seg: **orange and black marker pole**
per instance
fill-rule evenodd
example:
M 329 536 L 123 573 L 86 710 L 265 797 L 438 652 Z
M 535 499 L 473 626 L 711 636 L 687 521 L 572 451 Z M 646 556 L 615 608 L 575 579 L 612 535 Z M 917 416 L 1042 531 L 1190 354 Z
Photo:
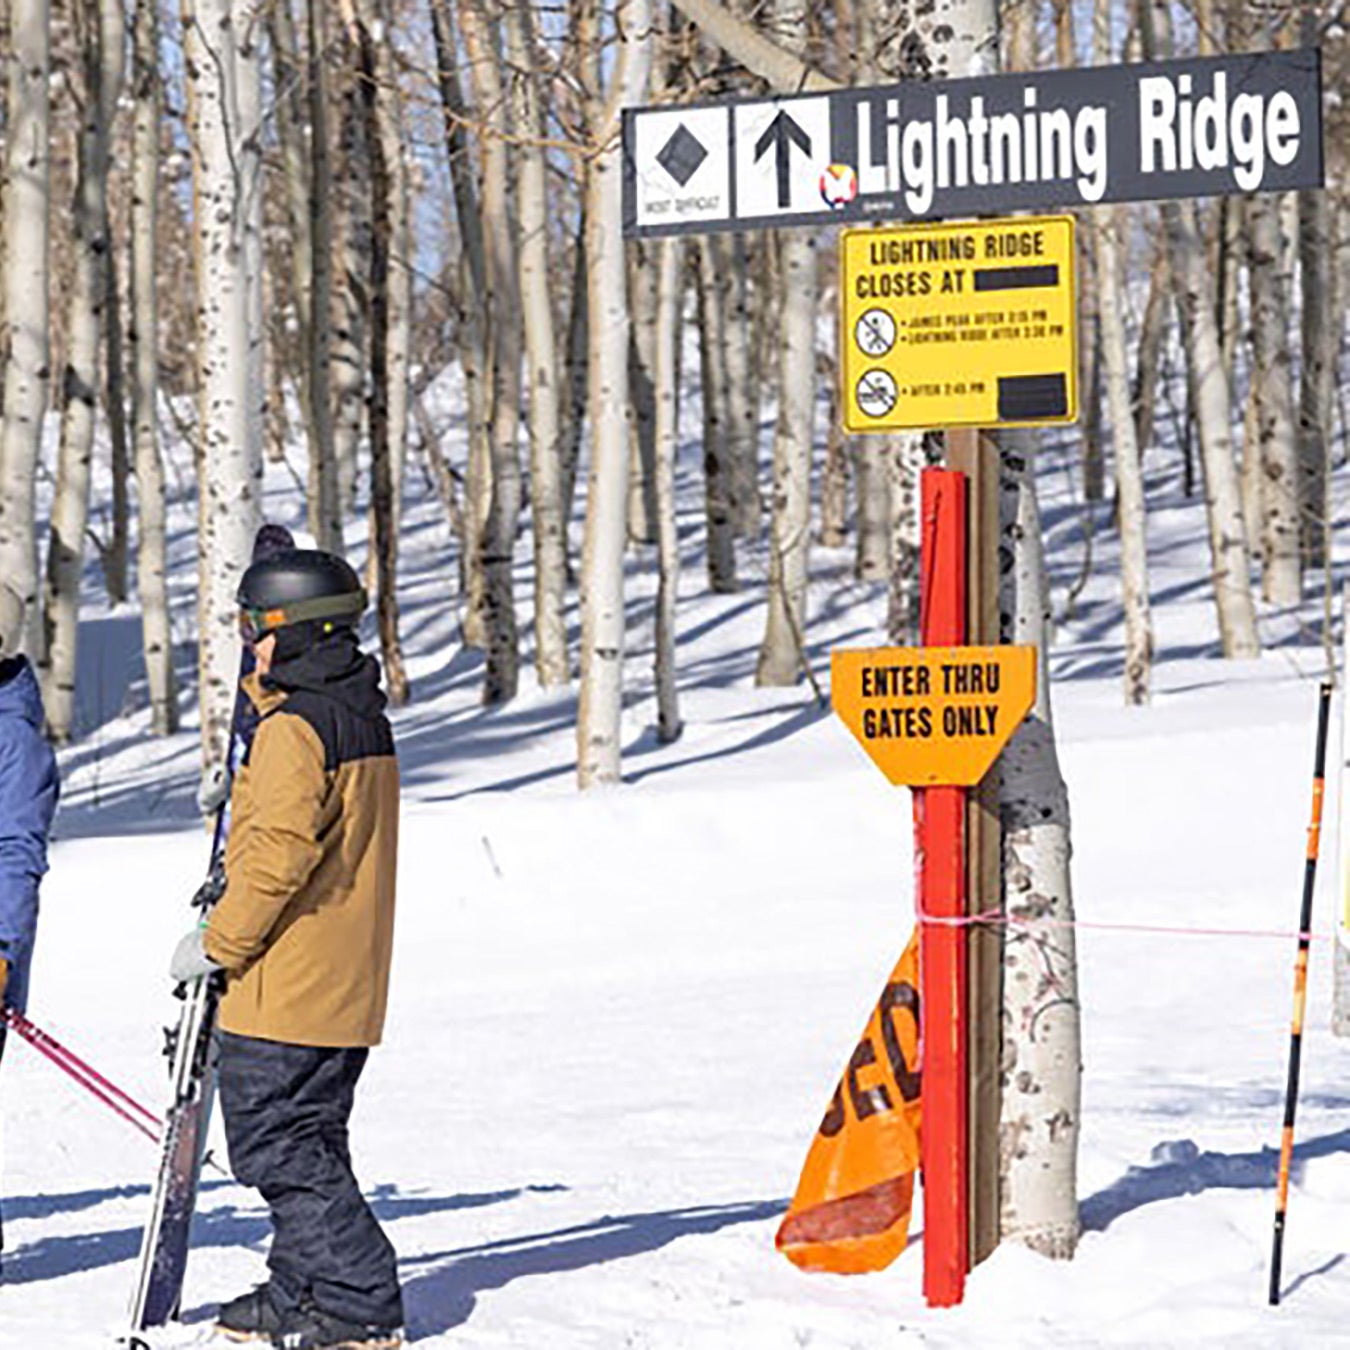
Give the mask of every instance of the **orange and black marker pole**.
M 1279 1304 L 1281 1268 L 1300 1070 L 1302 1038 L 1305 1015 L 1313 895 L 1320 840 L 1329 713 L 1332 685 L 1325 681 L 1320 688 L 1311 818 L 1308 832 L 1303 891 L 1295 969 L 1294 1004 L 1284 1118 L 1281 1139 L 1269 1296 L 1271 1305 Z

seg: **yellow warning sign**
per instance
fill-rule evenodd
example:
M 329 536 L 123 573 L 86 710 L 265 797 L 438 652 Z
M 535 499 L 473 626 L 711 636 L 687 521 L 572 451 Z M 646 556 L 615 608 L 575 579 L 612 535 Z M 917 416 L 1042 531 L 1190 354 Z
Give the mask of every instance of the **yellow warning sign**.
M 835 711 L 892 784 L 971 786 L 982 779 L 1033 705 L 1036 686 L 1036 649 L 1031 646 L 994 646 L 988 647 L 843 649 L 832 651 L 832 703 Z
M 845 230 L 841 240 L 840 369 L 844 428 L 851 433 L 962 426 L 1035 425 L 1070 422 L 1078 416 L 1074 220 L 1059 216 L 935 226 Z

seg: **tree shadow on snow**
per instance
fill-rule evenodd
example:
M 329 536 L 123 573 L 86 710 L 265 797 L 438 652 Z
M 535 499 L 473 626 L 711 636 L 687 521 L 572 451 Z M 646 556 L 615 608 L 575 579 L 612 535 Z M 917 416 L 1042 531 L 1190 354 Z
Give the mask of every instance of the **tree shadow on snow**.
M 725 1227 L 775 1218 L 786 1210 L 786 1200 L 773 1200 L 687 1208 L 604 1218 L 547 1232 L 405 1258 L 401 1266 L 433 1266 L 407 1279 L 403 1290 L 410 1335 L 415 1340 L 436 1336 L 463 1324 L 471 1317 L 479 1292 L 500 1288 L 523 1277 L 567 1272 L 657 1250 L 686 1235 L 713 1233 Z
M 1080 1219 L 1084 1232 L 1105 1231 L 1116 1219 L 1148 1204 L 1214 1189 L 1275 1189 L 1279 1152 L 1274 1146 L 1247 1153 L 1201 1152 L 1191 1140 L 1166 1141 L 1153 1149 L 1154 1165 L 1130 1167 L 1122 1177 L 1080 1203 Z M 1292 1179 L 1299 1180 L 1300 1165 L 1310 1159 L 1350 1152 L 1350 1128 L 1295 1144 Z
M 142 1230 L 140 1226 L 40 1239 L 5 1254 L 0 1282 L 6 1285 L 34 1283 L 135 1260 L 139 1253 Z M 503 1203 L 528 1194 L 566 1190 L 562 1185 L 534 1185 L 493 1192 L 441 1196 L 400 1193 L 395 1185 L 377 1185 L 367 1196 L 374 1214 L 382 1222 Z M 255 1246 L 269 1238 L 271 1226 L 263 1205 L 241 1207 L 232 1204 L 199 1210 L 193 1221 L 192 1249 Z M 3 1203 L 5 1218 L 40 1218 L 90 1207 L 108 1200 L 148 1194 L 149 1186 L 116 1187 L 103 1192 L 80 1192 L 64 1197 L 29 1197 Z M 203 1182 L 203 1192 L 235 1184 L 227 1181 Z

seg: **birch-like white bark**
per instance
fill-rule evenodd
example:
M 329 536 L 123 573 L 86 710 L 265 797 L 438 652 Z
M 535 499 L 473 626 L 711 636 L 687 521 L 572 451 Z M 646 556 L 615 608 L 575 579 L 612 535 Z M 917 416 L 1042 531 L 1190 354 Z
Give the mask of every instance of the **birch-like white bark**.
M 49 122 L 50 20 L 48 0 L 10 0 L 10 49 L 6 54 L 5 192 L 0 253 L 6 324 L 3 419 L 0 423 L 0 573 L 24 600 L 26 608 L 24 648 L 32 654 L 37 648 L 37 555 L 35 535 L 35 487 L 50 380 L 48 287 L 50 159 Z
M 1185 344 L 1192 382 L 1202 458 L 1214 595 L 1223 655 L 1230 658 L 1250 658 L 1260 654 L 1250 576 L 1250 564 L 1239 483 L 1231 435 L 1231 404 L 1228 373 L 1223 366 L 1215 308 L 1215 295 L 1196 221 L 1194 202 L 1187 200 L 1166 202 L 1162 209 L 1172 250 L 1173 274 L 1184 324 Z
M 564 610 L 566 581 L 566 538 L 563 508 L 560 377 L 549 274 L 547 168 L 543 146 L 545 131 L 538 74 L 534 57 L 535 35 L 530 0 L 507 0 L 505 31 L 512 83 L 514 121 L 522 140 L 518 154 L 519 250 L 519 281 L 529 383 L 530 485 L 534 546 L 535 666 L 541 687 L 564 686 L 570 679 Z
M 657 735 L 662 744 L 677 740 L 681 730 L 676 679 L 676 613 L 678 597 L 679 559 L 675 488 L 675 464 L 679 446 L 679 367 L 677 347 L 683 274 L 683 242 L 676 238 L 661 240 L 657 246 L 657 307 L 654 356 L 655 390 L 655 469 L 658 587 L 656 610 L 655 675 L 658 714 Z
M 1215 602 L 1223 655 L 1234 659 L 1258 656 L 1260 650 L 1250 578 L 1250 565 L 1240 488 L 1231 434 L 1231 402 L 1228 371 L 1224 368 L 1216 314 L 1216 293 L 1196 219 L 1195 202 L 1188 199 L 1163 203 L 1162 213 L 1171 250 L 1173 280 L 1183 321 L 1184 341 L 1204 469 L 1204 483 Z M 1162 0 L 1148 0 L 1140 6 L 1148 54 L 1163 60 L 1172 52 L 1171 15 Z
M 358 55 L 360 80 L 358 94 L 363 112 L 364 134 L 369 151 L 371 232 L 370 275 L 370 343 L 371 547 L 376 583 L 376 606 L 385 684 L 391 704 L 398 707 L 408 702 L 410 691 L 401 645 L 396 581 L 398 537 L 394 485 L 396 451 L 392 441 L 392 399 L 395 374 L 391 361 L 395 320 L 392 279 L 399 216 L 397 167 L 393 157 L 401 153 L 402 133 L 395 86 L 389 68 L 389 13 L 383 0 L 344 0 L 344 15 Z
M 1092 224 L 1095 235 L 1103 363 L 1117 487 L 1122 598 L 1125 636 L 1124 669 L 1124 699 L 1128 705 L 1141 705 L 1149 700 L 1152 644 L 1146 541 L 1146 501 L 1139 447 L 1135 437 L 1123 311 L 1123 271 L 1118 233 L 1119 211 L 1111 207 L 1097 208 Z M 1106 0 L 1099 0 L 1099 15 Z M 1106 61 L 1099 52 L 1099 64 Z
M 509 197 L 509 101 L 502 81 L 500 55 L 485 0 L 459 0 L 460 27 L 480 121 L 481 205 L 486 266 L 484 311 L 491 380 L 491 446 L 490 491 L 468 505 L 487 508 L 481 524 L 482 576 L 481 610 L 486 656 L 482 701 L 489 705 L 514 698 L 518 682 L 518 641 L 513 588 L 514 545 L 522 494 L 518 453 L 521 365 L 520 297 L 518 292 L 515 232 Z
M 918 644 L 920 623 L 920 474 L 926 463 L 925 438 L 922 432 L 906 432 L 880 439 L 879 446 L 889 478 L 888 500 L 890 515 L 888 530 L 890 535 L 887 627 L 888 639 L 893 645 L 910 646 Z
M 733 490 L 734 478 L 731 464 L 730 405 L 726 359 L 724 293 L 719 281 L 719 267 L 725 262 L 725 243 L 718 235 L 701 239 L 698 248 L 698 312 L 703 413 L 703 460 L 706 531 L 706 559 L 709 588 L 714 593 L 731 593 L 738 589 Z
M 655 468 L 655 393 L 654 358 L 657 288 L 655 251 L 639 241 L 630 241 L 627 247 L 630 308 L 629 383 L 631 411 L 630 422 L 631 432 L 628 534 L 630 543 L 640 546 L 654 544 L 656 535 Z
M 359 475 L 359 446 L 363 426 L 366 391 L 366 307 L 368 299 L 370 243 L 368 172 L 370 149 L 365 140 L 357 90 L 344 90 L 338 140 L 340 150 L 338 171 L 346 190 L 336 198 L 335 248 L 338 270 L 331 298 L 332 322 L 330 365 L 334 417 L 333 436 L 340 516 L 346 520 L 355 509 Z
M 465 126 L 470 117 L 459 75 L 452 7 L 448 0 L 432 0 L 430 7 L 448 165 L 461 245 L 461 292 L 465 298 L 460 313 L 458 348 L 465 389 L 468 452 L 461 520 L 462 629 L 465 645 L 481 648 L 484 644 L 482 531 L 490 506 L 491 478 L 491 419 L 490 372 L 486 323 L 487 260 L 479 196 Z
M 759 484 L 759 399 L 751 358 L 752 326 L 750 320 L 747 237 L 741 234 L 723 238 L 728 269 L 723 279 L 723 304 L 726 378 L 727 384 L 727 429 L 732 478 L 733 519 L 737 538 L 756 540 L 762 528 L 763 506 Z
M 263 32 L 262 14 L 269 0 L 231 0 L 231 23 L 234 51 L 233 71 L 234 93 L 230 133 L 234 151 L 238 208 L 242 226 L 247 348 L 248 447 L 257 459 L 252 471 L 260 483 L 268 411 L 263 236 L 263 105 L 261 59 Z
M 774 444 L 774 468 L 766 626 L 757 661 L 756 683 L 761 686 L 794 685 L 803 673 L 807 602 L 811 456 L 813 440 L 816 298 L 814 238 L 805 231 L 789 231 L 779 240 L 780 270 L 784 288 L 779 373 L 779 411 Z M 777 14 L 805 39 L 806 9 L 795 0 L 780 0 Z
M 1124 695 L 1127 705 L 1141 705 L 1149 700 L 1152 645 L 1146 542 L 1146 502 L 1140 452 L 1132 409 L 1124 311 L 1124 268 L 1122 264 L 1121 210 L 1108 206 L 1095 209 L 1091 226 L 1095 247 L 1098 306 L 1107 402 L 1117 483 L 1122 595 L 1125 634 Z M 1094 60 L 1103 67 L 1112 61 L 1110 0 L 1097 0 L 1094 9 Z
M 110 525 L 108 541 L 99 551 L 109 602 L 117 606 L 128 599 L 128 585 L 130 441 L 127 423 L 123 321 L 119 272 L 110 225 L 105 221 L 104 229 L 111 243 L 102 264 L 105 293 L 102 332 L 104 355 L 103 390 L 109 442 L 110 500 Z M 102 38 L 101 42 L 100 113 L 105 141 L 111 143 L 126 69 L 127 16 L 123 3 L 101 5 Z M 105 219 L 108 214 L 105 189 Z
M 609 98 L 590 126 L 597 148 L 587 181 L 587 286 L 591 345 L 589 361 L 592 443 L 581 579 L 581 669 L 577 732 L 578 781 L 581 788 L 618 783 L 621 773 L 621 715 L 625 617 L 623 564 L 626 530 L 628 447 L 626 412 L 628 401 L 628 318 L 620 186 L 622 152 L 619 131 L 619 109 L 642 102 L 651 65 L 652 15 L 650 0 L 623 0 L 616 13 L 617 48 Z
M 1266 194 L 1255 194 L 1246 200 L 1247 237 L 1253 353 L 1252 391 L 1255 398 L 1259 440 L 1246 443 L 1243 456 L 1251 463 L 1260 540 L 1264 599 L 1276 605 L 1297 605 L 1301 597 L 1298 440 L 1295 423 L 1287 300 L 1279 275 L 1280 235 L 1275 205 Z
M 850 445 L 855 487 L 855 524 L 856 528 L 854 576 L 861 581 L 881 580 L 888 576 L 890 532 L 892 517 L 890 498 L 892 468 L 883 437 L 851 437 Z
M 1073 900 L 1070 875 L 1071 839 L 1068 793 L 1058 765 L 1049 685 L 1050 603 L 1032 466 L 1034 444 L 1028 432 L 1004 432 L 1001 463 L 1002 577 L 1000 604 L 1010 642 L 1036 645 L 1038 656 L 1037 700 L 1033 710 L 1012 738 L 1000 761 L 1005 910 L 1017 923 L 1005 937 L 1000 1136 L 1000 1232 L 1049 1257 L 1071 1258 L 1078 1238 L 1077 1148 L 1081 1119 L 1081 1036 Z
M 236 135 L 240 120 L 233 104 L 235 49 L 232 8 L 229 0 L 188 0 L 184 26 L 187 67 L 192 85 L 190 140 L 193 157 L 199 330 L 201 453 L 199 579 L 199 692 L 203 765 L 208 768 L 223 761 L 235 694 L 239 654 L 235 598 L 240 578 L 249 561 L 259 513 L 257 472 L 261 463 L 261 445 L 249 440 L 262 432 L 258 419 L 252 416 L 244 209 Z
M 75 686 L 80 592 L 88 514 L 95 417 L 98 400 L 101 325 L 106 306 L 108 238 L 106 192 L 109 129 L 102 90 L 104 21 L 99 0 L 81 0 L 75 26 L 79 38 L 82 102 L 77 144 L 77 172 L 73 211 L 73 263 L 68 289 L 66 354 L 62 375 L 60 436 L 43 599 L 43 639 L 40 663 L 48 731 L 55 744 L 65 744 L 75 735 Z M 106 103 L 115 108 L 116 91 L 111 91 Z
M 179 718 L 167 590 L 165 478 L 158 436 L 158 300 L 155 262 L 158 207 L 160 96 L 157 0 L 135 0 L 132 89 L 134 105 L 131 199 L 131 402 L 138 509 L 137 550 L 137 582 L 142 614 L 143 649 L 150 703 L 152 735 L 163 736 L 176 732 Z

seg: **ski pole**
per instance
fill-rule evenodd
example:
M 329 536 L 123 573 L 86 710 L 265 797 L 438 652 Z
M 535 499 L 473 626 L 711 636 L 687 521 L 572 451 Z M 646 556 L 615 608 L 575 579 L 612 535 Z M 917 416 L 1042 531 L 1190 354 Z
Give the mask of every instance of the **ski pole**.
M 1269 1303 L 1276 1306 L 1280 1300 L 1280 1279 L 1300 1070 L 1302 1037 L 1305 1013 L 1313 895 L 1320 840 L 1329 710 L 1333 685 L 1324 681 L 1320 687 L 1311 816 L 1308 832 L 1298 943 L 1295 967 L 1294 1000 L 1284 1117 L 1281 1140 L 1269 1291 Z
M 157 1116 L 24 1016 L 6 1007 L 0 1015 L 6 1025 L 91 1094 L 155 1143 L 160 1143 L 160 1122 Z

